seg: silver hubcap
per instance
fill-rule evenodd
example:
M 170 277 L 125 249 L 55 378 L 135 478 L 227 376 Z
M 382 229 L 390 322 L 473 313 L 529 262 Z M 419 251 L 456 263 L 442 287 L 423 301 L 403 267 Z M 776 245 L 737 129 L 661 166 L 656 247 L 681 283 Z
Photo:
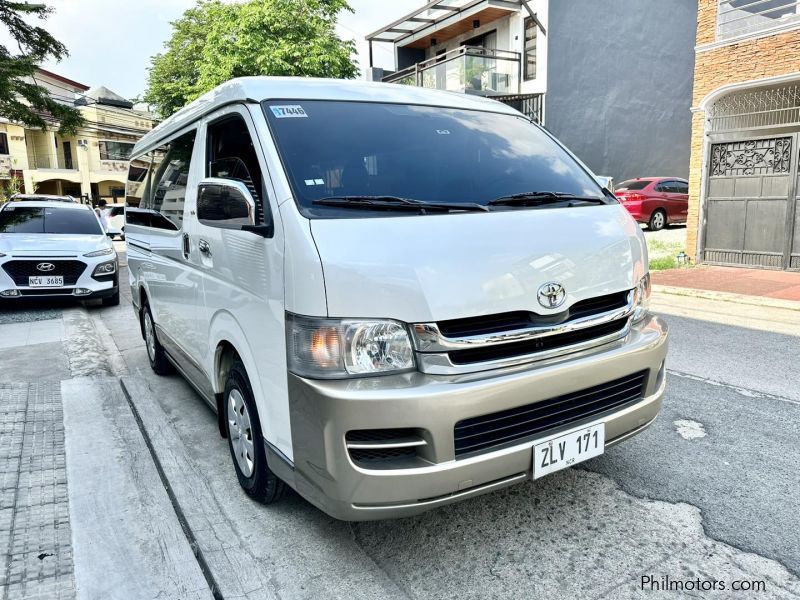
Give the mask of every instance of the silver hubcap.
M 155 337 L 153 323 L 149 311 L 146 310 L 144 316 L 144 330 L 146 346 L 149 357 L 151 361 L 155 361 Z
M 254 460 L 254 446 L 251 422 L 248 411 L 241 393 L 238 389 L 232 389 L 228 397 L 228 427 L 231 444 L 240 470 L 247 478 L 253 474 Z
M 664 223 L 664 216 L 661 212 L 657 213 L 653 216 L 653 222 L 654 228 L 659 228 L 663 227 Z

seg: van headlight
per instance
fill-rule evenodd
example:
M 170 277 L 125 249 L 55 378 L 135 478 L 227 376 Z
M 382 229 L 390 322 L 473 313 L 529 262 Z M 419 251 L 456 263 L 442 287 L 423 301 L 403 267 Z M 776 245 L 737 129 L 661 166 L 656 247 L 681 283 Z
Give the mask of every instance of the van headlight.
M 633 321 L 637 322 L 643 319 L 649 311 L 651 291 L 650 275 L 648 272 L 638 283 L 634 290 L 634 304 Z
M 354 376 L 383 375 L 414 369 L 414 357 L 410 339 L 405 325 L 397 321 L 372 319 L 366 320 L 313 318 L 286 313 L 287 354 L 289 370 L 298 375 L 313 378 L 345 378 Z

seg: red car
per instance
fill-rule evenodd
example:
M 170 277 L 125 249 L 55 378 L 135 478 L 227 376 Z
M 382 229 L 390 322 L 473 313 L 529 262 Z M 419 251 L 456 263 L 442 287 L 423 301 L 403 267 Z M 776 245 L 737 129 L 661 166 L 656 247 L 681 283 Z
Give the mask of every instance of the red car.
M 616 186 L 614 192 L 620 201 L 638 222 L 647 224 L 650 230 L 659 230 L 670 224 L 685 223 L 687 218 L 688 204 L 688 183 L 685 179 L 662 177 L 629 179 Z

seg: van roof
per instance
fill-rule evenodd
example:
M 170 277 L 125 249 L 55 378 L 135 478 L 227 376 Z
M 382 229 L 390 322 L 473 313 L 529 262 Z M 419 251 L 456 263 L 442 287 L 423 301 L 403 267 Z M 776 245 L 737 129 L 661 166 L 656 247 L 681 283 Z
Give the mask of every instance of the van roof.
M 213 89 L 178 111 L 141 138 L 136 144 L 132 153 L 134 157 L 146 151 L 203 116 L 227 104 L 243 102 L 257 103 L 266 100 L 330 100 L 398 103 L 489 111 L 517 115 L 521 114 L 506 104 L 479 96 L 429 89 L 406 85 L 350 80 L 292 77 L 244 77 L 231 80 Z

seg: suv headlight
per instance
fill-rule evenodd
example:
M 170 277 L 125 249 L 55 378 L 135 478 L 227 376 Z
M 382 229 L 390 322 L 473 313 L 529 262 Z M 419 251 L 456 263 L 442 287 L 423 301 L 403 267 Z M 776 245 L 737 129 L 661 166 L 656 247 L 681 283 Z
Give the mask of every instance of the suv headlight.
M 115 252 L 113 248 L 109 247 L 103 249 L 84 254 L 83 257 L 96 257 L 113 254 Z
M 649 311 L 651 291 L 650 275 L 648 272 L 638 283 L 634 290 L 634 306 L 633 321 L 637 322 L 643 319 Z
M 93 277 L 98 276 L 108 275 L 112 274 L 116 272 L 116 260 L 107 262 L 96 265 L 92 275 Z
M 371 319 L 366 320 L 314 318 L 286 313 L 287 351 L 289 370 L 297 375 L 325 379 L 388 374 L 414 369 L 414 356 L 409 336 L 405 324 L 396 321 Z

